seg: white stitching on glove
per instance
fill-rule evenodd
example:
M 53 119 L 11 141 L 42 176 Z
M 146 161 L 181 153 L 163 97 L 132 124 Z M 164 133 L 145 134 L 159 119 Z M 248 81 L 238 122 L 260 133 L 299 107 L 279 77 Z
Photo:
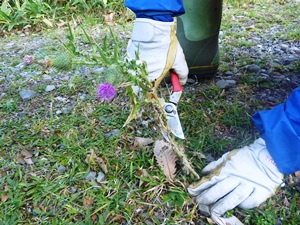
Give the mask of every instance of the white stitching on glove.
M 231 224 L 242 224 L 236 217 L 228 218 L 223 218 L 221 217 L 225 212 L 238 206 L 245 209 L 249 209 L 258 206 L 275 193 L 278 187 L 282 182 L 283 174 L 279 171 L 266 148 L 264 140 L 260 138 L 250 145 L 224 154 L 221 158 L 216 161 L 212 162 L 205 167 L 202 172 L 205 176 L 199 181 L 192 184 L 188 187 L 188 191 L 191 195 L 196 196 L 200 211 L 204 214 L 210 215 L 215 222 L 220 225 Z
M 135 21 L 131 39 L 128 44 L 127 49 L 127 59 L 136 59 L 136 53 L 139 52 L 139 60 L 146 62 L 148 75 L 150 81 L 154 81 L 160 77 L 167 74 L 162 74 L 167 64 L 167 57 L 169 50 L 171 42 L 171 36 L 175 29 L 171 30 L 174 25 L 174 22 L 162 22 L 149 19 L 137 18 Z M 177 48 L 174 52 L 176 53 L 175 60 L 166 71 L 168 71 L 173 68 L 178 75 L 182 85 L 186 83 L 188 73 L 188 69 L 184 54 L 182 48 L 178 42 Z M 175 33 L 174 32 L 174 36 L 177 40 Z

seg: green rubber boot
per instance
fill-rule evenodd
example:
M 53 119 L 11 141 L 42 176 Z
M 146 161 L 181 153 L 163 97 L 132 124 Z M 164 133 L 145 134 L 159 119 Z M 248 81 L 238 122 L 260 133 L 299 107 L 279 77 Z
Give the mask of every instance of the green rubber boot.
M 197 77 L 199 79 L 214 76 L 218 70 L 220 57 L 219 56 L 219 36 L 222 14 L 222 0 L 183 0 L 186 13 L 177 19 L 177 37 L 183 49 L 189 69 L 189 77 L 193 78 Z

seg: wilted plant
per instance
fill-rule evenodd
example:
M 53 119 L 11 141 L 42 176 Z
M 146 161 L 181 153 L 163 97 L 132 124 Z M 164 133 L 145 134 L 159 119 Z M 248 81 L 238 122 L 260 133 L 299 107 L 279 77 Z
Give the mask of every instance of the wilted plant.
M 129 60 L 120 55 L 119 43 L 110 28 L 110 40 L 114 44 L 110 45 L 108 43 L 108 37 L 105 37 L 101 46 L 96 43 L 87 33 L 83 27 L 82 30 L 93 51 L 92 53 L 84 53 L 79 51 L 76 46 L 74 33 L 69 25 L 68 43 L 62 43 L 65 49 L 61 54 L 57 53 L 57 58 L 53 57 L 53 55 L 44 55 L 43 59 L 36 62 L 45 67 L 52 67 L 60 69 L 69 68 L 71 63 L 78 63 L 75 58 L 81 58 L 80 64 L 97 65 L 103 65 L 106 69 L 103 74 L 104 81 L 97 89 L 97 98 L 102 102 L 111 102 L 117 95 L 117 87 L 121 87 L 126 88 L 126 92 L 130 100 L 131 111 L 123 127 L 129 124 L 132 120 L 137 118 L 142 108 L 149 112 L 153 113 L 153 118 L 155 118 L 155 125 L 163 132 L 164 136 L 168 136 L 168 140 L 172 147 L 172 149 L 179 157 L 188 171 L 193 173 L 197 177 L 199 176 L 193 169 L 183 150 L 170 135 L 170 130 L 163 110 L 162 103 L 152 83 L 148 80 L 148 76 L 145 64 L 138 60 Z M 141 89 L 139 95 L 133 90 L 132 86 L 137 86 Z

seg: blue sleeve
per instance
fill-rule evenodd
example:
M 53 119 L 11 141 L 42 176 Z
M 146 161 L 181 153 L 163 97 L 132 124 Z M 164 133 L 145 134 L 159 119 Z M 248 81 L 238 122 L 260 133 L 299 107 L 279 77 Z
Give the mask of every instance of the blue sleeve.
M 137 18 L 147 18 L 168 22 L 173 21 L 173 17 L 175 17 L 184 14 L 185 12 L 182 0 L 125 0 L 125 6 L 132 10 L 135 13 Z
M 254 114 L 252 118 L 257 127 L 266 143 L 267 148 L 274 160 L 277 166 L 282 173 L 286 174 L 290 174 L 300 170 L 300 87 L 297 87 L 288 98 L 285 103 L 279 105 L 269 110 L 260 111 Z

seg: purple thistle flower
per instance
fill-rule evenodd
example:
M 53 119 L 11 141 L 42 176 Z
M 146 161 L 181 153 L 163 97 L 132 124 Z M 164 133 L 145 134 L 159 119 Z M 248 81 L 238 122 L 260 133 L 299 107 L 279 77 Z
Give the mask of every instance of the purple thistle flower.
M 109 83 L 105 82 L 104 83 L 100 85 L 97 89 L 97 96 L 99 100 L 103 102 L 104 101 L 111 102 L 117 95 L 117 93 L 115 87 Z

